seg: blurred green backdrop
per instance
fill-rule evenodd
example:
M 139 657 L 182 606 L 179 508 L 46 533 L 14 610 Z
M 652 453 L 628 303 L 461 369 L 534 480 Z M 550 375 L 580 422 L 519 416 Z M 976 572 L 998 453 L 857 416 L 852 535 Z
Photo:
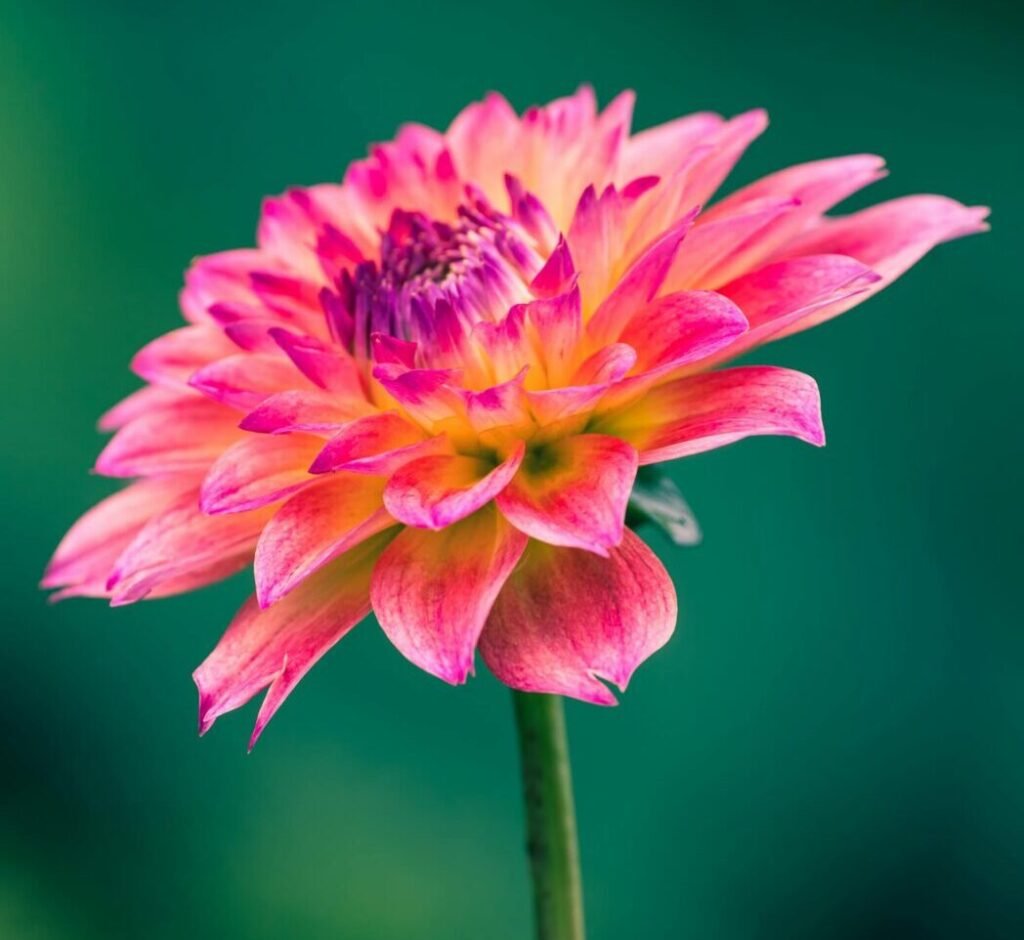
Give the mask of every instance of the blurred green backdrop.
M 1020 628 L 1020 461 L 1022 15 L 1004 3 L 702 4 L 522 1 L 516 4 L 140 3 L 0 0 L 0 273 L 6 425 L 0 475 L 4 506 L 3 651 L 0 655 L 0 936 L 14 940 L 80 938 L 527 938 L 530 927 L 512 725 L 506 691 L 486 675 L 456 691 L 406 665 L 370 623 L 353 634 L 304 681 L 251 757 L 244 750 L 255 707 L 224 718 L 206 740 L 195 738 L 192 669 L 208 652 L 248 588 L 244 577 L 192 596 L 112 611 L 95 601 L 48 607 L 34 587 L 50 551 L 72 519 L 111 487 L 86 472 L 101 443 L 93 419 L 135 384 L 126 363 L 141 343 L 177 324 L 175 292 L 191 255 L 251 243 L 260 198 L 290 185 L 338 178 L 345 163 L 410 118 L 442 126 L 469 99 L 497 87 L 521 107 L 593 81 L 604 101 L 624 86 L 638 90 L 641 127 L 689 110 L 769 107 L 775 124 L 744 160 L 730 187 L 787 163 L 867 149 L 889 157 L 893 173 L 868 199 L 929 190 L 994 207 L 994 233 L 942 248 L 887 293 L 826 328 L 763 350 L 759 359 L 810 370 L 821 381 L 830 441 L 824 452 L 782 440 L 756 440 L 674 465 L 707 533 L 703 547 L 682 551 L 655 540 L 679 586 L 682 622 L 675 640 L 643 669 L 618 710 L 569 706 L 592 938 L 987 938 L 1024 936 L 1024 633 Z

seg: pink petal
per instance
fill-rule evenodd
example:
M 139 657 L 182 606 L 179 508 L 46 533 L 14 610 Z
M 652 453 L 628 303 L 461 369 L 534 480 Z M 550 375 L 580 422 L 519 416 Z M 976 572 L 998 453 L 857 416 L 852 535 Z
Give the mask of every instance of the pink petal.
M 253 596 L 243 606 L 216 647 L 192 675 L 199 690 L 199 733 L 206 733 L 218 717 L 245 704 L 264 688 L 270 689 L 261 706 L 250 741 L 250 750 L 273 715 L 310 668 L 370 611 L 369 584 L 373 567 L 384 541 L 380 538 L 368 541 L 335 560 L 270 609 L 261 609 Z
M 182 310 L 188 320 L 198 323 L 209 322 L 209 309 L 219 302 L 251 302 L 255 299 L 251 289 L 250 273 L 261 268 L 268 260 L 264 254 L 254 249 L 241 249 L 218 253 L 197 259 L 186 273 L 185 286 L 180 296 Z
M 689 204 L 695 206 L 706 205 L 739 160 L 747 148 L 767 127 L 768 117 L 765 111 L 759 109 L 747 112 L 729 120 L 705 140 L 713 150 L 691 171 L 687 189 Z
M 353 359 L 338 346 L 329 346 L 310 336 L 301 336 L 280 328 L 273 328 L 270 334 L 303 375 L 320 388 L 336 393 L 342 398 L 364 399 L 365 395 L 358 369 Z
M 47 588 L 91 585 L 97 596 L 105 595 L 107 578 L 116 559 L 146 522 L 188 492 L 195 491 L 196 481 L 193 476 L 175 476 L 135 482 L 106 498 L 87 511 L 71 528 L 61 541 L 47 567 L 41 586 Z
M 691 455 L 722 446 L 752 435 L 779 435 L 792 436 L 818 446 L 824 445 L 818 388 L 812 378 L 796 371 L 773 367 L 754 366 L 729 369 L 686 377 L 655 388 L 635 404 L 597 420 L 595 429 L 627 439 L 640 453 L 640 464 L 644 465 Z
M 244 567 L 251 561 L 257 538 L 270 514 L 269 510 L 209 517 L 200 510 L 197 492 L 193 491 L 180 498 L 164 511 L 154 516 L 139 532 L 117 559 L 107 585 L 112 593 L 112 603 L 116 605 L 138 601 L 166 583 L 185 577 L 189 578 L 189 588 L 217 580 Z
M 614 289 L 593 314 L 587 325 L 587 333 L 595 347 L 615 341 L 638 308 L 650 302 L 658 293 L 696 216 L 695 210 L 679 221 L 640 255 Z
M 391 515 L 408 525 L 420 528 L 441 529 L 463 519 L 491 501 L 506 487 L 518 470 L 524 454 L 524 447 L 521 441 L 508 457 L 497 466 L 484 460 L 461 455 L 443 455 L 420 458 L 402 466 L 389 481 L 384 492 L 384 503 Z
M 506 518 L 525 534 L 553 545 L 582 548 L 604 556 L 622 541 L 625 512 L 639 461 L 633 447 L 619 439 L 593 433 L 563 438 L 532 452 L 511 484 L 497 496 L 497 505 Z
M 532 427 L 528 401 L 523 385 L 526 371 L 525 367 L 520 373 L 508 381 L 479 391 L 459 390 L 465 405 L 466 416 L 474 431 L 488 444 L 494 444 L 496 437 L 511 435 L 521 437 Z M 497 435 L 489 433 L 496 431 L 502 432 Z
M 239 427 L 245 431 L 275 434 L 303 431 L 321 434 L 332 434 L 344 425 L 373 411 L 372 405 L 347 400 L 341 401 L 333 394 L 315 389 L 307 391 L 286 391 L 273 394 L 266 399 L 240 422 Z
M 749 320 L 750 329 L 736 338 L 731 344 L 717 352 L 710 361 L 717 362 L 737 357 L 748 350 L 776 338 L 784 330 L 795 332 L 823 307 L 863 294 L 881 278 L 868 267 L 852 258 L 840 255 L 810 255 L 768 264 L 721 287 L 720 292 L 738 305 Z
M 237 414 L 225 406 L 198 396 L 190 396 L 146 411 L 121 428 L 108 443 L 96 461 L 95 471 L 106 476 L 129 477 L 203 470 L 227 447 L 242 435 L 237 426 Z
M 573 376 L 571 381 L 575 385 L 608 385 L 618 381 L 634 367 L 637 361 L 637 351 L 633 346 L 625 342 L 616 342 L 598 350 L 583 362 Z
M 778 218 L 769 229 L 759 235 L 758 246 L 763 258 L 852 194 L 886 176 L 882 158 L 871 155 L 855 155 L 801 164 L 779 171 L 737 191 L 710 209 L 704 216 L 705 223 L 727 217 L 745 204 L 757 199 L 796 199 L 799 204 L 797 209 Z
M 216 325 L 198 324 L 179 328 L 150 342 L 139 351 L 132 360 L 132 369 L 139 376 L 151 382 L 171 386 L 184 385 L 194 372 L 213 361 L 237 352 L 237 348 Z
M 868 266 L 882 278 L 864 292 L 821 308 L 808 317 L 780 332 L 778 337 L 803 330 L 836 316 L 887 286 L 938 244 L 955 238 L 986 231 L 988 210 L 984 207 L 968 207 L 942 196 L 918 195 L 886 202 L 842 218 L 828 219 L 779 250 L 782 256 L 829 253 L 848 255 Z
M 213 464 L 202 483 L 200 501 L 202 511 L 209 514 L 244 512 L 282 500 L 314 480 L 307 468 L 322 446 L 322 439 L 307 435 L 291 434 L 287 435 L 248 435 L 225 451 Z
M 458 381 L 458 373 L 448 369 L 409 369 L 397 364 L 385 364 L 374 367 L 373 375 L 390 395 L 417 421 L 428 428 L 463 413 L 464 405 L 452 384 Z
M 129 395 L 102 415 L 98 423 L 98 428 L 102 431 L 114 431 L 150 410 L 158 410 L 172 407 L 185 399 L 196 398 L 197 394 L 191 390 L 154 385 L 145 385 Z
M 217 360 L 193 373 L 188 384 L 208 397 L 234 408 L 250 412 L 272 394 L 282 391 L 309 388 L 310 384 L 291 362 L 281 357 L 264 354 L 242 353 Z
M 258 242 L 262 250 L 293 270 L 301 272 L 310 279 L 318 280 L 322 275 L 315 251 L 318 235 L 326 220 L 326 215 L 317 200 L 318 191 L 340 188 L 326 184 L 306 189 L 294 189 L 278 197 L 269 198 L 264 201 L 258 231 Z
M 446 446 L 445 438 L 426 438 L 422 430 L 394 412 L 382 412 L 358 419 L 344 426 L 327 442 L 310 467 L 310 473 L 319 474 L 341 470 L 382 475 L 388 475 L 410 460 L 438 452 Z
M 604 679 L 624 690 L 637 667 L 671 638 L 677 617 L 676 595 L 671 580 L 655 554 L 627 528 L 621 546 L 612 549 L 608 558 L 575 549 L 557 548 L 534 541 L 495 602 L 480 640 L 480 651 L 492 673 L 504 683 L 518 690 L 565 695 L 602 705 L 615 705 L 615 697 L 598 679 Z
M 578 287 L 569 291 L 523 305 L 522 312 L 527 330 L 532 331 L 535 341 L 539 363 L 543 365 L 544 374 L 550 387 L 563 383 L 572 367 L 579 345 L 582 332 L 581 297 Z
M 743 273 L 764 258 L 760 241 L 777 221 L 798 209 L 799 203 L 793 198 L 765 198 L 748 202 L 716 220 L 696 225 L 685 241 L 664 281 L 665 292 L 695 289 L 714 289 Z
M 618 178 L 620 183 L 646 175 L 668 178 L 693 148 L 706 141 L 726 123 L 718 114 L 699 112 L 656 126 L 632 135 L 625 147 L 625 154 Z
M 254 566 L 257 596 L 262 607 L 268 607 L 293 590 L 308 577 L 328 563 L 361 542 L 395 524 L 382 505 L 383 480 L 365 475 L 339 473 L 321 479 L 290 498 L 272 517 L 263 530 L 256 549 Z
M 720 294 L 708 291 L 684 291 L 662 297 L 637 313 L 624 330 L 620 340 L 637 350 L 637 370 L 646 370 L 697 361 L 725 347 L 746 331 L 747 321 L 742 311 L 730 300 Z
M 371 587 L 372 605 L 380 625 L 395 647 L 414 664 L 449 683 L 461 684 L 472 670 L 476 643 L 494 600 L 524 551 L 528 539 L 508 524 L 492 505 L 439 532 L 410 528 L 403 530 L 381 556 L 374 571 Z
M 528 392 L 527 396 L 534 419 L 540 427 L 561 429 L 585 423 L 586 417 L 607 392 L 609 387 L 607 383 L 599 383 Z M 545 436 L 552 436 L 551 431 Z
M 374 333 L 370 336 L 372 357 L 375 364 L 398 364 L 403 365 L 407 368 L 415 368 L 416 343 L 403 340 L 380 333 Z
M 519 136 L 519 118 L 504 96 L 491 92 L 484 101 L 471 104 L 454 119 L 445 136 L 460 175 L 464 178 L 473 180 L 496 205 L 503 192 L 503 175 L 509 164 L 507 157 Z
M 564 238 L 560 237 L 553 252 L 530 284 L 531 289 L 538 298 L 549 298 L 570 292 L 574 286 L 576 279 L 576 270 L 569 247 Z

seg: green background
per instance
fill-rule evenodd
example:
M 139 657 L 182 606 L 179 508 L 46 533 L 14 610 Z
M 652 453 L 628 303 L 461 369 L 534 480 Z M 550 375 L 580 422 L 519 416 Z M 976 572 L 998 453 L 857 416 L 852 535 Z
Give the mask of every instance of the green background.
M 86 471 L 100 446 L 95 416 L 135 385 L 126 363 L 142 342 L 177 325 L 175 294 L 190 256 L 251 243 L 260 198 L 292 184 L 339 178 L 345 163 L 407 119 L 443 126 L 466 101 L 496 87 L 521 108 L 592 81 L 604 101 L 624 86 L 637 89 L 639 127 L 697 109 L 769 108 L 775 120 L 728 186 L 790 163 L 849 152 L 881 152 L 893 168 L 869 200 L 928 190 L 994 206 L 993 233 L 943 247 L 882 296 L 823 329 L 762 350 L 755 359 L 810 370 L 822 386 L 830 445 L 823 452 L 788 440 L 755 440 L 673 465 L 707 535 L 701 548 L 676 550 L 653 538 L 679 586 L 682 621 L 673 642 L 642 669 L 618 710 L 569 705 L 591 938 L 608 938 L 987 938 L 1024 936 L 1024 632 L 1020 631 L 1021 441 L 1022 15 L 999 3 L 719 4 L 533 2 L 509 4 L 169 4 L 0 0 L 0 306 L 3 328 L 3 641 L 0 663 L 0 930 L 2 938 L 485 938 L 527 938 L 530 927 L 509 696 L 489 675 L 454 690 L 409 666 L 368 622 L 303 681 L 251 756 L 244 752 L 255 706 L 226 717 L 200 742 L 191 676 L 248 590 L 245 576 L 191 596 L 111 611 L 98 601 L 48 606 L 34 587 L 50 551 L 72 519 L 111 487 Z

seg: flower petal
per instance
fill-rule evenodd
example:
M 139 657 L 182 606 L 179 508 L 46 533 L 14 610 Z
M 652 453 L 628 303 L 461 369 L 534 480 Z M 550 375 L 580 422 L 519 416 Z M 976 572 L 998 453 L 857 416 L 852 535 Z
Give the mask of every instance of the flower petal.
M 270 515 L 270 510 L 215 516 L 206 515 L 199 508 L 198 492 L 193 490 L 153 517 L 138 533 L 117 559 L 107 584 L 114 605 L 128 604 L 140 600 L 165 583 L 186 578 L 190 588 L 218 580 L 249 564 L 261 529 Z
M 80 587 L 91 596 L 107 596 L 106 583 L 115 560 L 150 518 L 157 515 L 187 492 L 195 490 L 196 480 L 191 476 L 173 476 L 135 482 L 102 500 L 78 519 L 61 541 L 48 565 L 41 584 L 43 588 Z
M 684 291 L 665 296 L 638 312 L 626 327 L 620 339 L 637 350 L 637 371 L 643 371 L 660 367 L 675 366 L 699 360 L 728 345 L 747 330 L 747 320 L 740 308 L 728 298 L 712 291 Z
M 518 470 L 523 458 L 524 446 L 521 441 L 508 457 L 496 466 L 481 459 L 459 455 L 440 455 L 424 457 L 405 464 L 394 474 L 384 491 L 384 503 L 391 515 L 410 526 L 429 529 L 441 529 L 470 515 L 495 498 L 509 483 Z
M 794 198 L 766 197 L 750 201 L 711 221 L 695 225 L 675 258 L 671 268 L 664 280 L 665 293 L 693 289 L 714 289 L 736 277 L 765 258 L 761 248 L 761 239 L 779 219 L 799 209 L 799 202 Z
M 638 463 L 637 453 L 632 446 L 616 438 L 595 434 L 586 434 L 563 438 L 532 452 L 511 484 L 497 496 L 497 505 L 505 517 L 525 534 L 553 545 L 582 548 L 604 556 L 622 541 L 625 514 Z
M 870 267 L 844 255 L 807 255 L 806 257 L 774 262 L 731 281 L 718 290 L 740 307 L 750 323 L 750 329 L 714 355 L 712 362 L 733 359 L 750 349 L 777 338 L 781 332 L 810 320 L 811 315 L 825 306 L 863 293 L 881 278 Z
M 385 481 L 366 475 L 339 473 L 320 479 L 289 499 L 265 525 L 256 548 L 254 566 L 257 596 L 262 607 L 268 607 L 293 590 L 303 581 L 330 561 L 371 536 L 396 524 L 384 509 L 381 498 Z
M 194 324 L 176 329 L 150 342 L 139 351 L 132 360 L 132 369 L 140 377 L 157 384 L 173 386 L 185 384 L 194 372 L 213 361 L 237 352 L 237 348 L 218 326 L 207 324 Z
M 587 332 L 595 348 L 615 341 L 638 308 L 650 302 L 661 288 L 696 217 L 695 209 L 679 221 L 662 235 L 636 259 L 614 289 L 598 307 L 587 324 Z
M 291 434 L 287 435 L 248 435 L 225 451 L 213 464 L 202 483 L 200 501 L 203 512 L 210 514 L 245 512 L 283 499 L 315 480 L 307 468 L 322 446 L 322 439 L 307 435 Z
M 310 668 L 370 611 L 369 588 L 371 574 L 385 537 L 370 540 L 339 557 L 301 585 L 299 589 L 266 611 L 251 597 L 238 613 L 216 647 L 192 675 L 199 691 L 199 733 L 205 733 L 218 717 L 245 704 L 265 687 L 269 690 L 260 708 L 249 745 L 251 749 L 273 715 Z
M 422 430 L 394 412 L 381 412 L 358 419 L 345 425 L 327 442 L 310 467 L 310 473 L 319 474 L 341 470 L 382 475 L 388 475 L 409 460 L 435 453 L 448 446 L 445 437 L 426 438 Z
M 374 410 L 369 403 L 342 402 L 333 394 L 315 389 L 307 391 L 294 390 L 276 393 L 266 399 L 240 422 L 239 427 L 243 430 L 257 433 L 276 434 L 300 431 L 322 434 L 332 434 L 346 424 Z
M 564 695 L 598 704 L 615 705 L 615 697 L 597 678 L 603 678 L 624 690 L 636 668 L 671 638 L 677 617 L 676 595 L 670 578 L 655 554 L 628 528 L 621 545 L 604 558 L 592 553 L 533 542 L 495 602 L 480 641 L 481 654 L 496 677 L 514 689 Z
M 197 393 L 190 389 L 168 387 L 157 385 L 145 385 L 127 396 L 104 413 L 97 422 L 100 431 L 113 431 L 117 430 L 136 418 L 151 410 L 172 407 L 183 400 L 198 398 Z
M 816 161 L 790 167 L 763 178 L 739 190 L 714 206 L 705 215 L 705 223 L 725 217 L 752 200 L 783 197 L 796 199 L 800 206 L 780 217 L 758 237 L 758 248 L 764 257 L 852 194 L 885 176 L 884 159 L 873 155 L 862 154 Z
M 409 528 L 402 531 L 383 553 L 374 571 L 371 587 L 372 607 L 383 630 L 398 650 L 418 667 L 452 684 L 462 684 L 472 670 L 475 646 L 492 604 L 524 551 L 528 538 L 506 522 L 493 506 L 488 506 L 471 516 L 438 532 Z
M 237 413 L 223 405 L 198 396 L 190 396 L 152 408 L 130 421 L 117 432 L 97 458 L 94 470 L 104 476 L 130 477 L 204 470 L 227 447 L 242 435 L 237 426 Z
M 752 435 L 779 435 L 792 436 L 818 446 L 824 445 L 818 388 L 813 379 L 802 373 L 782 368 L 754 366 L 729 369 L 686 377 L 656 387 L 635 404 L 604 416 L 595 422 L 595 430 L 619 436 L 633 444 L 640 453 L 641 465 L 679 458 L 726 445 Z
M 212 362 L 192 374 L 188 382 L 190 386 L 208 397 L 234 408 L 250 412 L 272 394 L 288 390 L 299 390 L 312 387 L 308 380 L 285 357 L 255 353 L 238 353 Z
M 880 204 L 845 217 L 828 219 L 780 249 L 780 256 L 828 253 L 848 255 L 867 265 L 882 277 L 866 291 L 820 308 L 809 317 L 793 324 L 778 334 L 777 338 L 806 329 L 836 316 L 887 286 L 941 242 L 988 230 L 986 219 L 989 210 L 984 207 L 968 207 L 945 197 L 919 194 Z

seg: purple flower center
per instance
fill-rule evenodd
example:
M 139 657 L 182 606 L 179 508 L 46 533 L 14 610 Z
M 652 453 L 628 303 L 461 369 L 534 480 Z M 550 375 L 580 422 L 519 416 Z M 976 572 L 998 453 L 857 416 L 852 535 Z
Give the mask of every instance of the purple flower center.
M 336 334 L 356 355 L 368 359 L 372 334 L 379 333 L 418 344 L 421 359 L 440 365 L 449 353 L 456 353 L 477 322 L 496 322 L 505 316 L 511 306 L 531 299 L 529 284 L 542 262 L 526 236 L 512 221 L 477 199 L 474 205 L 460 205 L 457 220 L 450 223 L 432 219 L 422 213 L 396 210 L 381 237 L 379 261 L 367 260 L 342 273 L 333 310 L 324 302 Z

